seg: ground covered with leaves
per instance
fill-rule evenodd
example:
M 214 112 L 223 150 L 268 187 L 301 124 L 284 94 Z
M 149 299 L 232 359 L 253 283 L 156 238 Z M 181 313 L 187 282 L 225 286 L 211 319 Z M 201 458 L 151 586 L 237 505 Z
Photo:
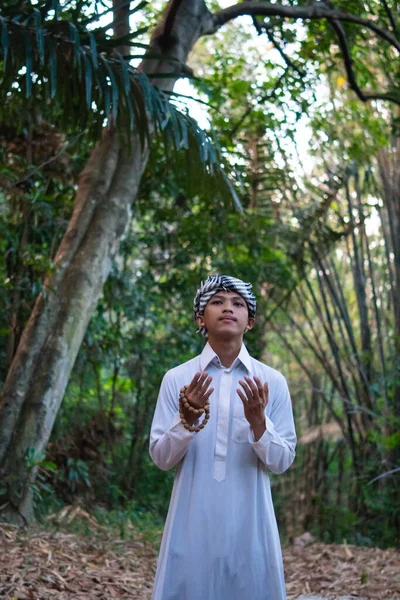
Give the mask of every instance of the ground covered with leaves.
M 361 547 L 347 544 L 333 545 L 312 542 L 295 544 L 287 548 L 283 551 L 288 600 L 307 596 L 333 600 L 400 600 L 400 553 L 394 549 L 384 550 L 373 547 Z
M 86 518 L 86 535 L 69 532 L 67 523 L 53 522 L 52 527 L 23 529 L 7 526 L 0 526 L 0 598 L 5 600 L 86 599 L 109 599 L 150 600 L 156 565 L 157 552 L 153 543 L 130 525 L 124 528 L 123 539 L 113 531 L 100 525 L 93 517 L 82 511 L 80 518 Z M 400 553 L 395 551 L 344 545 L 324 545 L 303 537 L 293 545 L 284 550 L 284 555 L 288 600 L 315 596 L 329 600 L 337 599 L 400 600 Z

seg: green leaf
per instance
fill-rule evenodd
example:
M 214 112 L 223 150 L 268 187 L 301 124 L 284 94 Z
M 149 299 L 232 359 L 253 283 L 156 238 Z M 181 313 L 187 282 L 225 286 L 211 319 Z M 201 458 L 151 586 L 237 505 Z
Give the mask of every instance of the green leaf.
M 25 16 L 22 14 L 19 14 L 15 15 L 12 19 L 12 23 L 19 23 L 22 19 Z
M 1 29 L 1 43 L 4 56 L 3 63 L 3 68 L 4 72 L 6 70 L 7 60 L 9 45 L 9 36 L 7 26 L 3 18 L 0 15 Z
M 26 77 L 26 97 L 29 98 L 31 97 L 32 89 L 32 67 L 33 63 L 32 48 L 30 36 L 29 31 L 25 30 L 24 32 L 25 50 L 25 55 Z
M 43 67 L 44 61 L 44 32 L 42 28 L 42 20 L 40 11 L 36 8 L 34 8 L 35 19 L 36 39 L 40 60 L 40 63 Z
M 53 471 L 57 471 L 57 464 L 51 461 L 46 461 L 46 460 L 41 463 L 41 468 L 49 470 L 55 472 Z
M 243 214 L 243 207 L 231 181 L 228 176 L 224 171 L 221 171 L 221 174 L 232 196 L 233 201 L 236 208 L 239 212 Z
M 89 109 L 91 108 L 92 88 L 92 83 L 93 77 L 92 66 L 90 60 L 86 55 L 86 53 L 83 53 L 84 66 L 85 70 L 85 79 L 86 99 L 86 103 Z
M 52 6 L 55 12 L 55 18 L 57 19 L 59 15 L 59 9 L 60 9 L 59 5 L 59 1 L 57 0 L 51 0 L 52 2 Z
M 131 32 L 123 36 L 117 38 L 113 38 L 109 40 L 109 45 L 112 47 L 127 45 L 131 45 L 132 44 L 131 40 L 142 35 L 148 31 L 149 27 L 145 26 L 133 32 Z M 107 29 L 111 26 L 106 26 L 102 29 Z M 149 47 L 146 44 L 145 47 Z
M 130 81 L 129 74 L 126 61 L 125 61 L 120 53 L 116 53 L 121 65 L 122 77 L 124 86 L 125 94 L 128 96 L 130 93 Z
M 104 16 L 122 8 L 123 8 L 131 3 L 131 0 L 122 0 L 121 2 L 117 3 L 110 8 L 106 10 L 101 13 L 96 14 L 89 18 L 84 20 L 85 26 L 91 23 L 98 21 L 100 18 L 104 18 Z M 146 1 L 142 1 L 136 6 L 130 9 L 126 16 L 129 16 L 140 10 L 150 3 Z M 111 23 L 105 27 L 108 28 L 112 27 L 112 23 Z
M 75 62 L 74 64 L 78 66 L 79 69 L 80 65 L 79 57 L 80 43 L 80 39 L 79 34 L 77 28 L 73 23 L 69 22 L 68 25 L 69 25 L 70 33 L 70 38 L 74 45 L 75 51 Z
M 52 100 L 55 97 L 57 89 L 57 62 L 55 42 L 50 39 L 49 44 L 50 71 L 51 92 L 51 96 Z
M 94 35 L 90 32 L 88 33 L 90 42 L 91 54 L 93 65 L 96 70 L 99 68 L 98 65 L 97 52 L 97 48 L 96 41 Z
M 112 106 L 112 112 L 114 120 L 118 119 L 117 118 L 118 112 L 118 107 L 119 93 L 117 81 L 114 74 L 112 69 L 110 67 L 109 62 L 104 56 L 100 56 L 106 69 L 111 82 Z
M 211 138 L 203 133 L 193 119 L 170 103 L 168 95 L 153 86 L 147 76 L 130 65 L 124 57 L 112 50 L 113 44 L 103 37 L 99 43 L 95 32 L 90 32 L 69 21 L 57 20 L 44 21 L 40 3 L 29 16 L 29 26 L 20 24 L 27 15 L 14 14 L 11 36 L 7 30 L 9 17 L 2 19 L 1 48 L 8 53 L 7 62 L 3 61 L 6 70 L 0 90 L 0 103 L 2 120 L 7 110 L 6 100 L 10 93 L 19 88 L 21 66 L 26 68 L 26 95 L 30 100 L 32 109 L 36 102 L 40 107 L 44 98 L 56 99 L 60 109 L 60 126 L 88 130 L 92 136 L 99 137 L 105 120 L 109 120 L 111 111 L 116 125 L 123 134 L 136 128 L 142 147 L 151 141 L 149 124 L 151 120 L 151 130 L 157 134 L 162 132 L 176 151 L 185 150 L 194 166 L 196 156 L 197 167 L 193 169 L 193 186 L 200 180 L 203 170 L 207 177 L 213 172 L 218 173 L 222 163 L 220 150 L 213 149 Z M 228 188 L 223 177 L 219 176 L 220 184 Z M 125 141 L 129 142 L 129 136 L 125 136 Z M 133 32 L 133 38 L 140 32 Z M 136 44 L 141 47 L 148 47 L 143 44 Z M 203 169 L 197 168 L 200 162 Z
M 183 149 L 189 149 L 189 139 L 188 126 L 186 120 L 187 119 L 182 119 L 181 124 L 181 131 L 182 135 L 181 138 L 180 147 Z
M 127 99 L 127 103 L 129 114 L 129 127 L 130 131 L 134 131 L 135 119 L 134 111 L 131 99 L 128 95 Z
M 105 113 L 104 116 L 107 120 L 108 122 L 109 118 L 111 109 L 111 105 L 110 90 L 109 86 L 106 81 L 104 88 L 104 98 L 105 110 L 104 108 Z

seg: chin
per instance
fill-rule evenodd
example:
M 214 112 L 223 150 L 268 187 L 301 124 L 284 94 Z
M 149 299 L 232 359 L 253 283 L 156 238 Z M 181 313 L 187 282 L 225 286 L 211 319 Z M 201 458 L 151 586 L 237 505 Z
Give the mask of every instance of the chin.
M 226 328 L 227 329 L 218 329 L 211 332 L 209 330 L 209 336 L 216 338 L 228 340 L 233 339 L 241 338 L 243 335 L 242 331 L 236 330 L 238 331 L 230 330 Z

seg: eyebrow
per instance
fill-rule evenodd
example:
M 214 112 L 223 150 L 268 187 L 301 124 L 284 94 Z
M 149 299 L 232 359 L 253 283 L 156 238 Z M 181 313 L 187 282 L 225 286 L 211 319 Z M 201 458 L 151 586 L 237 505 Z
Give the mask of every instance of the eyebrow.
M 215 294 L 212 299 L 216 299 L 225 300 L 228 298 L 226 296 L 222 296 L 218 294 Z M 243 302 L 245 302 L 243 298 L 241 296 L 237 295 L 235 296 L 230 296 L 228 297 L 234 300 L 240 300 Z

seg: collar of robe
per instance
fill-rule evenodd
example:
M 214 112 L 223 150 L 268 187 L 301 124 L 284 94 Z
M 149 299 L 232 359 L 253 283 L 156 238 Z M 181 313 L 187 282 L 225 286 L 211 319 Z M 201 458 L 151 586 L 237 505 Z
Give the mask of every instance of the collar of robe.
M 208 341 L 200 356 L 200 365 L 201 371 L 205 371 L 209 364 L 216 358 L 220 361 L 218 356 L 212 348 Z M 252 365 L 251 358 L 243 342 L 238 356 L 234 362 L 231 366 L 229 370 L 235 365 L 236 361 L 240 361 L 244 366 L 251 375 L 252 373 Z

